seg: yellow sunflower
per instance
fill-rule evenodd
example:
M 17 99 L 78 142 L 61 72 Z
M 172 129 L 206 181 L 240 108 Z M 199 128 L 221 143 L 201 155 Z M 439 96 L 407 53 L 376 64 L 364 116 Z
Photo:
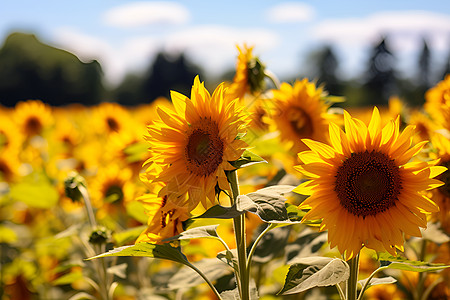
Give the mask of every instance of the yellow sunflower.
M 211 96 L 197 76 L 194 81 L 191 93 L 191 99 L 179 93 L 172 91 L 171 96 L 174 109 L 158 108 L 158 118 L 148 128 L 148 136 L 146 137 L 150 144 L 150 153 L 151 157 L 146 163 L 153 163 L 158 165 L 161 171 L 152 181 L 167 183 L 167 187 L 162 191 L 168 195 L 169 201 L 175 201 L 180 194 L 188 193 L 190 201 L 190 207 L 194 208 L 200 202 L 207 208 L 207 197 L 213 204 L 215 200 L 215 189 L 217 184 L 221 190 L 230 190 L 229 185 L 224 171 L 236 169 L 229 163 L 238 159 L 242 154 L 247 144 L 237 137 L 245 133 L 247 118 L 240 106 L 225 93 L 223 84 L 219 85 Z
M 426 102 L 425 102 L 424 106 L 427 112 L 434 116 L 436 113 L 435 109 L 439 110 L 442 104 L 450 106 L 450 74 L 447 74 L 444 79 L 437 84 L 433 87 L 428 90 L 425 94 L 425 98 Z
M 439 180 L 444 181 L 444 185 L 432 191 L 432 199 L 438 204 L 440 208 L 440 212 L 438 213 L 441 226 L 446 232 L 450 233 L 450 171 L 448 170 L 439 176 Z M 432 143 L 437 150 L 436 157 L 440 159 L 440 165 L 445 167 L 450 168 L 450 141 L 448 137 L 438 133 L 432 134 Z
M 134 187 L 131 175 L 133 174 L 129 168 L 120 168 L 116 165 L 111 165 L 110 167 L 101 169 L 99 170 L 97 176 L 93 180 L 90 189 L 92 197 L 92 205 L 99 208 L 108 203 L 113 203 L 117 201 L 117 203 L 123 203 L 131 201 L 134 199 Z
M 190 217 L 187 206 L 186 199 L 184 196 L 182 201 L 177 204 L 173 202 L 167 201 L 167 195 L 161 196 L 156 193 L 149 193 L 137 198 L 143 205 L 148 216 L 148 227 L 141 234 L 136 241 L 136 243 L 147 242 L 158 243 L 165 239 L 176 235 L 184 231 L 182 226 L 182 222 L 187 220 Z M 157 190 L 161 190 L 164 186 L 164 184 L 158 184 Z
M 380 115 L 378 109 L 374 108 L 371 120 L 368 126 L 361 121 L 344 112 L 345 133 L 334 123 L 330 123 L 329 130 L 331 146 L 308 139 L 302 140 L 311 150 L 299 153 L 299 158 L 304 164 L 295 168 L 311 179 L 296 187 L 295 192 L 311 196 L 298 206 L 302 209 L 310 209 L 303 220 L 323 219 L 319 230 L 328 230 L 328 238 L 331 248 L 337 247 L 347 260 L 357 255 L 363 246 L 378 251 L 386 251 L 395 256 L 397 248 L 403 251 L 404 238 L 402 233 L 421 237 L 419 227 L 425 228 L 427 224 L 426 213 L 437 212 L 439 208 L 435 203 L 423 195 L 422 191 L 442 186 L 442 182 L 433 178 L 445 171 L 445 167 L 435 165 L 437 161 L 425 162 L 419 161 L 409 162 L 423 147 L 427 141 L 411 146 L 415 127 L 407 126 L 400 134 L 399 129 L 399 118 L 390 122 L 382 129 Z
M 0 115 L 0 151 L 19 151 L 22 144 L 22 139 L 23 137 L 21 133 L 12 121 L 12 120 L 5 115 Z
M 416 134 L 413 141 L 418 142 L 430 139 L 430 135 L 434 130 L 438 129 L 436 124 L 425 114 L 422 112 L 418 110 L 412 110 L 409 114 L 408 123 L 410 125 L 414 125 L 415 127 L 415 131 Z
M 237 47 L 239 54 L 237 60 L 236 68 L 236 72 L 232 82 L 229 88 L 228 92 L 233 99 L 235 98 L 244 99 L 245 94 L 253 94 L 260 91 L 264 90 L 264 76 L 265 78 L 264 69 L 264 65 L 260 62 L 258 58 L 254 56 L 252 52 L 254 47 L 250 47 L 244 44 L 242 50 L 238 45 Z
M 104 102 L 99 105 L 93 109 L 93 125 L 97 133 L 103 136 L 106 136 L 114 132 L 118 132 L 125 129 L 128 125 L 129 126 L 131 121 L 129 113 L 125 108 L 118 104 L 114 103 Z
M 52 112 L 50 107 L 39 100 L 29 100 L 24 102 L 20 102 L 16 104 L 14 112 L 14 119 L 17 125 L 25 136 L 28 138 L 30 138 L 36 135 L 41 135 L 45 129 L 49 127 L 53 123 L 53 119 Z
M 334 117 L 326 112 L 329 107 L 321 98 L 323 94 L 322 88 L 316 88 L 316 85 L 305 78 L 300 81 L 296 81 L 293 86 L 287 83 L 282 83 L 279 90 L 273 90 L 273 109 L 271 109 L 270 116 L 266 120 L 271 124 L 273 129 L 279 131 L 281 140 L 291 144 L 292 149 L 295 153 L 308 149 L 301 139 L 307 138 L 323 142 L 327 141 L 327 132 L 329 120 Z

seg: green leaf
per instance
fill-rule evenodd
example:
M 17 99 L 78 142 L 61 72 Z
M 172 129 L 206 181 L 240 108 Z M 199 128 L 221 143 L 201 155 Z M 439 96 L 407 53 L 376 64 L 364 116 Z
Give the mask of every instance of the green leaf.
M 164 239 L 163 242 L 179 240 L 187 240 L 199 238 L 212 238 L 219 239 L 219 237 L 216 230 L 218 226 L 219 225 L 206 225 L 208 226 L 204 226 L 191 228 L 183 232 L 178 235 L 168 238 Z
M 126 154 L 126 159 L 128 163 L 132 163 L 137 162 L 143 160 L 146 156 L 148 152 L 148 145 L 147 143 L 143 141 L 144 142 L 137 142 L 128 146 L 124 149 L 124 153 Z
M 220 293 L 222 300 L 241 300 L 237 286 L 235 289 L 231 290 L 227 290 Z M 250 290 L 249 299 L 251 300 L 255 300 L 260 299 L 258 293 L 254 280 L 251 280 L 249 284 L 249 292 Z
M 237 257 L 237 250 L 235 249 L 231 249 L 230 251 L 228 250 L 223 251 L 217 254 L 217 258 L 223 262 L 224 262 L 234 269 L 237 273 L 239 269 Z
M 243 199 L 250 198 L 257 206 L 250 206 L 247 210 L 259 216 L 264 222 L 275 223 L 292 223 L 288 216 L 285 204 L 286 198 L 283 197 L 283 194 L 291 192 L 294 187 L 289 185 L 277 185 L 258 190 L 258 191 L 245 195 L 238 197 Z M 246 202 L 250 202 L 247 199 Z
M 293 242 L 288 244 L 285 248 L 286 254 L 286 259 L 287 263 L 292 263 L 290 262 L 299 258 L 311 256 L 318 252 L 327 239 L 327 235 L 322 232 L 318 232 L 313 230 L 309 228 L 305 228 L 301 233 L 297 239 Z
M 59 198 L 59 194 L 55 186 L 52 185 L 49 181 L 44 175 L 36 174 L 32 174 L 32 176 L 27 177 L 23 181 L 12 186 L 10 190 L 10 197 L 15 200 L 23 202 L 30 207 L 46 209 L 54 207 L 57 203 Z
M 342 96 L 326 95 L 328 96 L 324 96 L 320 98 L 325 101 L 325 102 L 329 104 L 338 103 L 342 103 L 346 101 L 346 98 Z
M 225 207 L 220 205 L 216 205 L 212 207 L 205 212 L 201 215 L 193 218 L 210 218 L 225 219 L 229 219 L 234 218 L 242 214 L 246 211 L 255 210 L 257 209 L 257 205 L 249 198 L 243 195 L 238 196 L 236 205 L 229 207 Z
M 427 228 L 422 231 L 422 238 L 423 238 L 437 244 L 441 244 L 446 243 L 450 241 L 450 237 L 440 228 L 438 226 L 436 223 L 427 223 Z
M 53 285 L 65 285 L 70 284 L 78 280 L 83 279 L 83 274 L 80 272 L 74 272 L 63 275 L 52 282 Z
M 386 276 L 388 277 L 376 278 L 372 278 L 369 283 L 367 287 L 368 288 L 372 286 L 384 284 L 391 284 L 396 282 L 398 281 L 394 278 L 390 276 Z M 367 282 L 368 278 L 367 279 L 361 280 L 358 281 L 358 285 L 359 283 L 362 288 L 366 282 Z
M 266 263 L 270 261 L 275 257 L 284 251 L 287 244 L 290 232 L 290 227 L 280 227 L 269 231 L 263 236 L 257 245 L 254 253 L 252 261 L 259 263 Z M 262 226 L 267 228 L 267 225 Z M 276 247 L 273 246 L 276 245 Z
M 113 234 L 112 236 L 115 242 L 115 245 L 120 246 L 134 242 L 132 243 L 134 243 L 141 233 L 145 230 L 147 226 L 145 225 L 144 225 L 132 228 L 119 232 Z
M 254 164 L 266 162 L 264 159 L 252 152 L 246 149 L 238 160 L 230 162 L 231 165 L 237 169 L 238 169 L 249 166 Z
M 143 224 L 146 224 L 148 220 L 148 215 L 146 215 L 145 210 L 145 209 L 142 203 L 138 201 L 130 201 L 126 206 L 126 208 L 127 214 L 136 220 Z
M 0 243 L 13 243 L 17 241 L 17 235 L 14 230 L 6 226 L 0 225 Z
M 298 208 L 297 206 L 286 202 L 285 206 L 288 214 L 288 218 L 293 222 L 298 222 L 302 221 L 302 219 L 307 212 Z M 304 221 L 303 224 L 313 226 L 317 226 L 321 224 L 321 220 L 317 220 L 312 220 Z
M 116 248 L 107 252 L 87 259 L 88 260 L 104 257 L 119 256 L 137 256 L 157 258 L 170 260 L 176 262 L 188 265 L 190 264 L 185 255 L 181 252 L 180 248 L 173 247 L 169 244 L 160 244 L 142 243 L 137 244 L 129 246 L 124 246 Z
M 182 288 L 193 287 L 198 285 L 204 283 L 204 279 L 195 271 L 189 267 L 182 267 L 170 278 L 163 290 L 174 290 Z M 223 276 L 228 275 L 233 273 L 230 268 L 225 268 L 223 262 L 214 258 L 200 260 L 192 265 L 198 268 L 210 281 L 214 281 Z
M 334 285 L 347 280 L 349 276 L 349 266 L 345 261 L 336 258 L 318 257 L 307 257 L 309 258 L 298 259 L 296 263 L 291 265 L 285 279 L 285 283 L 282 289 L 278 294 L 290 294 L 299 293 L 314 287 L 320 287 Z
M 69 300 L 84 300 L 88 299 L 91 300 L 95 300 L 96 298 L 89 294 L 84 292 L 79 292 L 81 293 L 78 293 L 68 299 Z
M 437 271 L 445 269 L 450 267 L 450 265 L 439 264 L 431 263 L 420 261 L 412 261 L 405 258 L 399 257 L 394 257 L 384 253 L 382 253 L 379 258 L 380 262 L 380 268 L 387 269 L 393 269 L 420 272 Z
M 112 266 L 107 269 L 107 273 L 110 274 L 112 274 L 120 278 L 125 279 L 126 277 L 126 273 L 127 263 L 123 263 L 121 264 Z

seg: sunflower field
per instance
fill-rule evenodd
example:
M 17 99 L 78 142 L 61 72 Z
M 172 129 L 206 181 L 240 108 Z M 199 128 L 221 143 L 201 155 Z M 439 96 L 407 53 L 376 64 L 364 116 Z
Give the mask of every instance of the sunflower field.
M 172 90 L 170 99 L 159 98 L 149 104 L 133 107 L 106 102 L 93 106 L 74 105 L 53 107 L 40 100 L 23 101 L 10 108 L 0 106 L 0 295 L 2 300 L 25 299 L 266 299 L 450 299 L 450 160 L 450 75 L 426 92 L 423 107 L 411 107 L 397 97 L 391 97 L 387 107 L 342 108 L 338 105 L 346 98 L 328 94 L 324 86 L 302 77 L 291 83 L 279 81 L 253 53 L 253 47 L 239 47 L 234 79 L 207 90 L 203 77 L 195 76 L 188 96 Z

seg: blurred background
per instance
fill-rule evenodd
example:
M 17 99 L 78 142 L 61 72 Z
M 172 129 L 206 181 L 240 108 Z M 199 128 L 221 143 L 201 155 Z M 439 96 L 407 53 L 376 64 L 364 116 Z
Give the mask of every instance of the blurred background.
M 236 45 L 254 45 L 254 52 L 280 80 L 289 82 L 305 77 L 326 83 L 325 88 L 330 94 L 347 96 L 346 106 L 386 105 L 390 96 L 396 95 L 411 106 L 423 105 L 424 92 L 443 78 L 450 69 L 450 2 L 434 0 L 426 1 L 378 1 L 371 3 L 356 1 L 228 1 L 224 4 L 212 1 L 102 1 L 27 1 L 4 1 L 0 10 L 0 104 L 11 107 L 21 100 L 38 99 L 55 106 L 77 103 L 94 105 L 107 101 L 129 106 L 151 102 L 161 96 L 168 97 L 170 89 L 188 94 L 196 73 L 212 88 L 220 81 L 233 79 L 237 54 Z

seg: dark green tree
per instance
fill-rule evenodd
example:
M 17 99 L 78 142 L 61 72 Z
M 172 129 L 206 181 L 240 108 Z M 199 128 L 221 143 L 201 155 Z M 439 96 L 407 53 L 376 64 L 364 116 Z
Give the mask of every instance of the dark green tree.
M 52 105 L 63 105 L 68 103 L 95 104 L 100 102 L 104 91 L 102 83 L 102 70 L 100 64 L 95 60 L 88 63 L 81 62 L 76 56 L 66 51 L 49 46 L 39 41 L 35 34 L 13 33 L 8 36 L 0 50 L 0 103 L 6 106 L 14 106 L 17 101 L 32 99 L 39 99 Z
M 367 104 L 374 105 L 387 105 L 389 97 L 396 92 L 396 73 L 394 68 L 395 60 L 394 56 L 387 46 L 386 39 L 384 37 L 371 51 L 368 68 L 365 74 L 365 84 L 364 82 L 365 95 Z
M 330 94 L 334 95 L 338 95 L 342 94 L 342 87 L 341 83 L 338 78 L 337 74 L 338 64 L 338 60 L 332 47 L 328 45 L 312 55 L 308 63 L 312 64 L 312 76 L 318 80 L 318 84 L 324 84 L 325 88 Z
M 418 67 L 419 72 L 418 77 L 418 85 L 426 89 L 428 89 L 430 84 L 430 74 L 431 68 L 430 70 L 431 59 L 430 50 L 427 43 L 425 39 L 423 39 L 423 43 L 422 50 L 419 56 Z

